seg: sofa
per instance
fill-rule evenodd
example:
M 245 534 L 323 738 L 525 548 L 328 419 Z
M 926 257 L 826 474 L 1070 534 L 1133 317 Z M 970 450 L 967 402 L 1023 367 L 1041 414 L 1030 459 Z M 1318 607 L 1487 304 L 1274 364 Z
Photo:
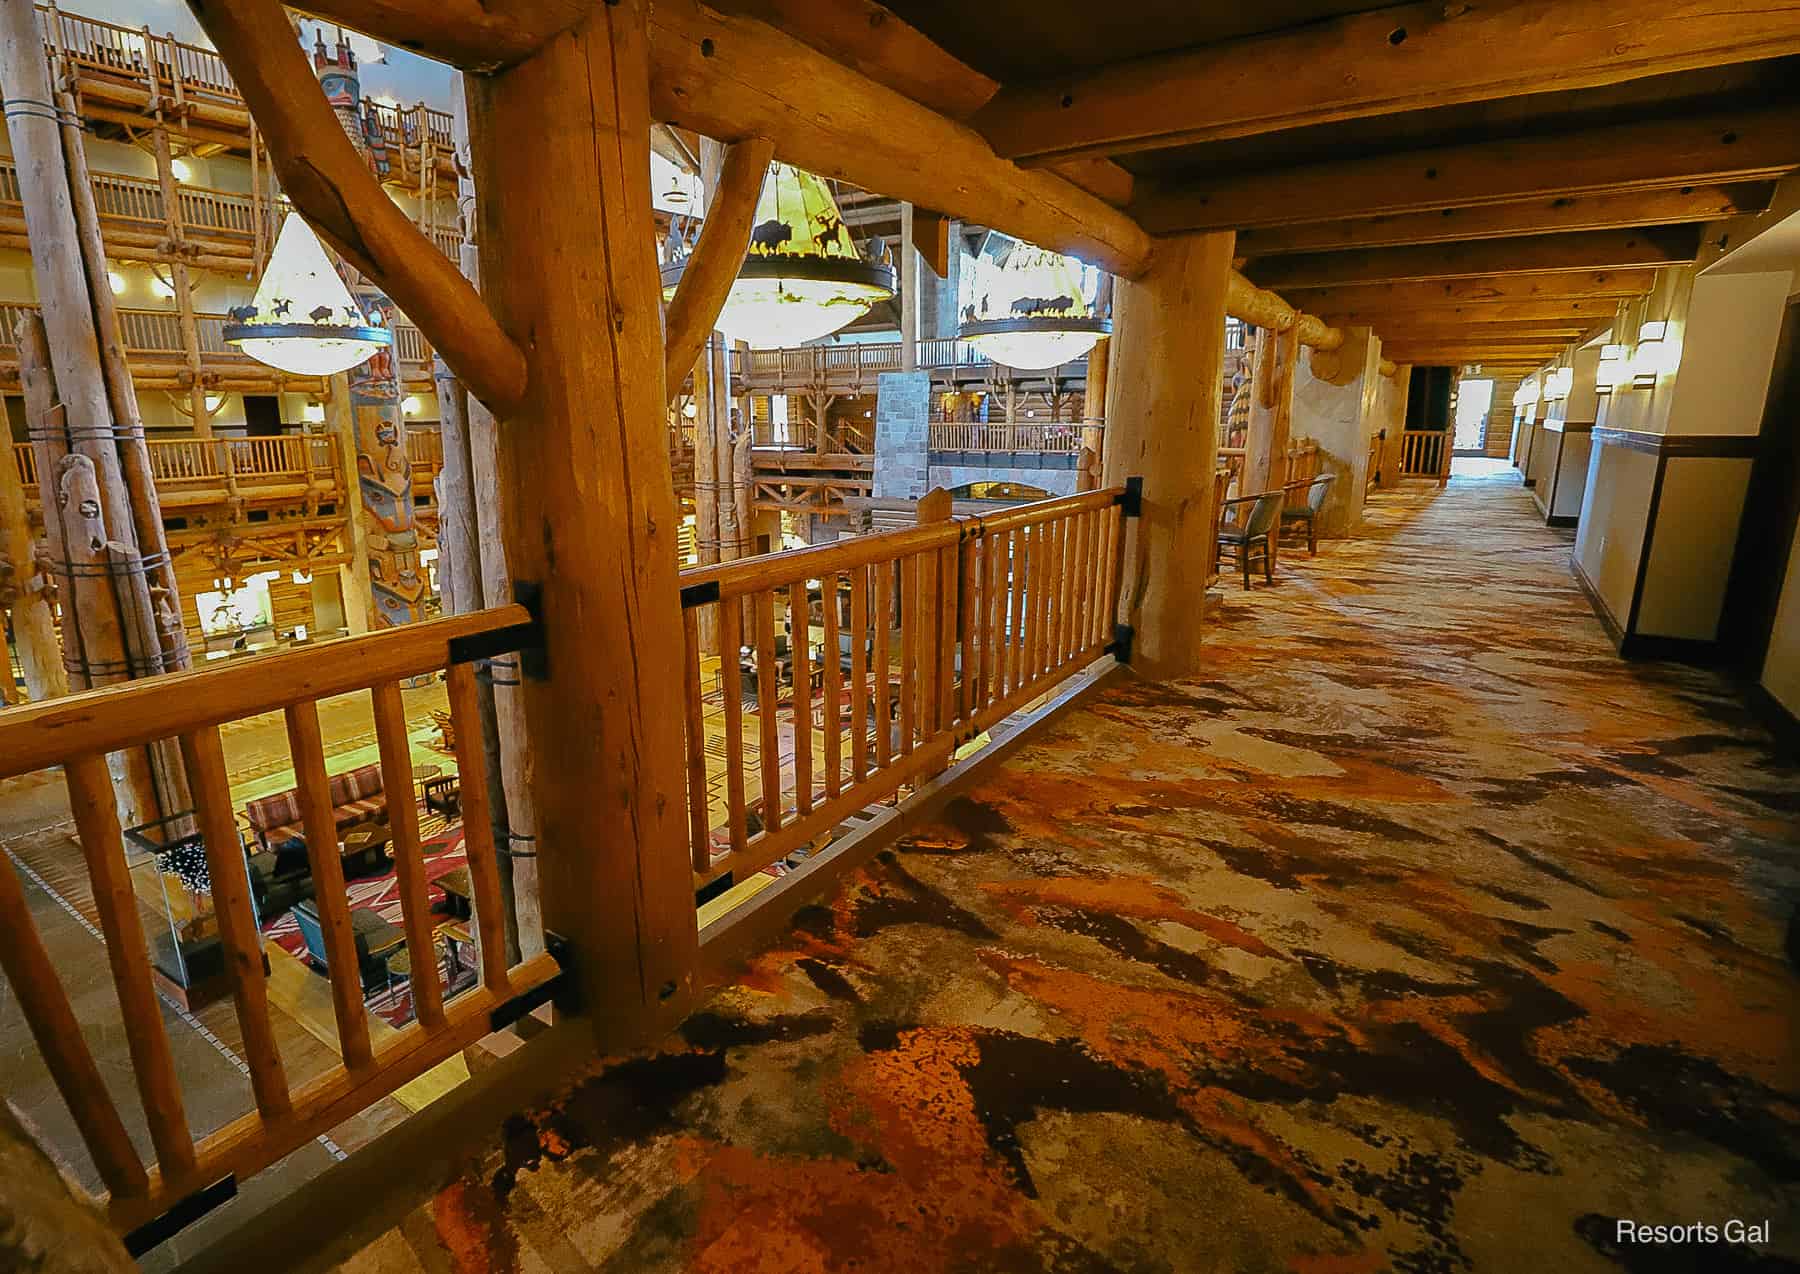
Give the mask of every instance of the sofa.
M 348 827 L 384 817 L 388 811 L 381 770 L 379 764 L 370 764 L 329 777 L 329 793 L 336 827 L 340 834 Z M 259 844 L 265 850 L 274 849 L 293 839 L 305 839 L 300 793 L 297 788 L 288 790 L 247 802 L 244 808 L 245 817 Z

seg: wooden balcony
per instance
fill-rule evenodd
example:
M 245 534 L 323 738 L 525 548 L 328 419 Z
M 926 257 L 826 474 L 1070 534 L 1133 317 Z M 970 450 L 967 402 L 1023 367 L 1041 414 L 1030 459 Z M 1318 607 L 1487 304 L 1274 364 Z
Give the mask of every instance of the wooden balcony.
M 190 253 L 186 258 L 208 268 L 253 271 L 257 216 L 267 214 L 264 205 L 249 195 L 180 183 L 177 196 L 179 217 Z M 108 257 L 130 259 L 171 260 L 166 210 L 161 187 L 155 179 L 94 170 L 90 175 Z M 25 220 L 16 167 L 11 158 L 0 158 L 0 246 L 27 249 Z M 461 235 L 456 228 L 431 228 L 426 235 L 452 261 L 460 258 Z M 285 197 L 276 197 L 276 224 L 290 206 Z
M 873 393 L 880 373 L 902 369 L 902 345 L 898 341 L 758 350 L 734 351 L 733 378 L 754 392 L 781 392 L 802 390 Z M 919 341 L 919 369 L 931 372 L 935 389 L 1011 380 L 1021 385 L 1068 384 L 1086 381 L 1086 357 L 1044 371 L 1018 372 L 994 363 L 968 341 L 952 338 L 933 338 Z
M 49 56 L 69 64 L 83 118 L 140 130 L 153 119 L 152 100 L 160 99 L 164 116 L 182 120 L 190 137 L 198 144 L 248 150 L 251 116 L 222 59 L 212 50 L 147 31 L 64 11 L 38 8 Z M 455 181 L 450 114 L 423 106 L 392 107 L 368 102 L 385 138 L 390 181 L 417 186 L 421 171 L 435 170 L 439 181 Z
M 982 452 L 1028 452 L 1079 453 L 1083 426 L 1078 422 L 1015 422 L 1008 423 L 935 423 L 930 426 L 929 446 L 931 451 Z
M 137 390 L 185 390 L 192 384 L 178 314 L 172 310 L 120 309 L 119 314 L 123 337 Z M 223 393 L 323 392 L 322 379 L 290 376 L 251 358 L 225 342 L 222 329 L 230 321 L 227 315 L 203 313 L 196 316 L 204 387 Z M 431 388 L 430 348 L 417 328 L 404 323 L 394 326 L 395 350 L 402 380 L 409 388 Z M 0 386 L 17 392 L 18 369 L 13 348 L 13 327 L 22 313 L 37 311 L 36 305 L 0 302 Z
M 164 515 L 176 516 L 235 498 L 248 506 L 290 502 L 337 503 L 341 498 L 341 470 L 336 439 L 326 434 L 287 434 L 271 436 L 202 438 L 190 436 L 147 437 L 146 444 Z M 30 443 L 14 443 L 12 449 L 29 504 L 38 502 L 40 477 Z

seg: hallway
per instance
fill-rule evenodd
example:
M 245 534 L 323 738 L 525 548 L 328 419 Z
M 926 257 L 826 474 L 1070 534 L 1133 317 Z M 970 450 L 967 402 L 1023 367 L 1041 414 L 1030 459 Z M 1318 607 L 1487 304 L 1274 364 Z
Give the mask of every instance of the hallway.
M 344 1270 L 1139 1271 L 1770 1270 L 1800 1268 L 1800 1088 L 1794 971 L 1783 956 L 1784 929 L 1800 893 L 1800 771 L 1776 758 L 1728 686 L 1702 670 L 1619 662 L 1568 574 L 1569 534 L 1544 528 L 1515 478 L 1464 478 L 1375 496 L 1363 538 L 1284 555 L 1274 589 L 1223 589 L 1206 679 L 1171 686 L 1119 681 L 1054 723 L 950 807 L 947 818 L 886 852 L 653 1055 L 596 1068 L 552 1107 L 512 1119 L 478 1162 L 344 1264 Z M 1766 1246 L 1704 1251 L 1619 1244 L 1616 1222 L 1724 1224 L 1773 1221 Z

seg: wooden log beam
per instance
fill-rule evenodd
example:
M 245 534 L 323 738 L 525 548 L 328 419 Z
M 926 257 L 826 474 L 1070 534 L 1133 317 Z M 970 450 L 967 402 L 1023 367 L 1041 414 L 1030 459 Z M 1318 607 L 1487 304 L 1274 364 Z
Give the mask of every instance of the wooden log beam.
M 1408 323 L 1418 326 L 1452 327 L 1460 323 L 1483 324 L 1531 320 L 1592 325 L 1614 318 L 1619 298 L 1601 297 L 1590 299 L 1578 298 L 1490 302 L 1465 304 L 1425 303 L 1415 300 L 1383 305 L 1370 304 L 1365 308 L 1326 309 L 1321 318 L 1342 326 L 1369 325 L 1385 331 L 1397 324 Z
M 1592 231 L 1561 235 L 1542 235 L 1451 244 L 1434 244 L 1274 257 L 1253 262 L 1246 268 L 1253 281 L 1271 288 L 1325 287 L 1460 277 L 1653 267 L 1691 263 L 1700 254 L 1700 227 L 1660 227 L 1619 231 Z
M 955 57 L 883 5 L 869 0 L 719 0 L 710 7 L 728 15 L 759 20 L 792 36 L 840 64 L 954 120 L 965 120 L 997 93 L 1000 83 Z
M 1226 314 L 1254 326 L 1282 331 L 1298 326 L 1301 344 L 1314 349 L 1328 351 L 1338 348 L 1344 340 L 1343 332 L 1324 323 L 1313 315 L 1302 313 L 1274 292 L 1259 288 L 1234 269 L 1227 279 Z
M 1505 338 L 1509 339 L 1524 336 L 1560 336 L 1566 339 L 1585 333 L 1596 325 L 1596 321 L 1574 319 L 1505 321 L 1489 323 L 1477 321 L 1422 321 L 1410 315 L 1396 315 L 1382 320 L 1381 327 L 1383 339 L 1390 343 L 1415 338 L 1435 339 L 1445 337 Z
M 1004 87 L 972 119 L 1004 157 L 1046 159 L 1150 149 L 1301 127 L 1346 119 L 1547 91 L 1597 86 L 1657 74 L 1800 52 L 1800 6 L 1787 2 L 1685 0 L 1632 11 L 1625 21 L 1612 0 L 1516 0 L 1498 5 L 1405 4 Z
M 1786 106 L 1644 121 L 1545 136 L 1438 147 L 1249 173 L 1223 172 L 1201 180 L 1155 186 L 1142 182 L 1131 212 L 1152 233 L 1231 227 L 1239 229 L 1314 221 L 1323 216 L 1359 218 L 1563 196 L 1590 195 L 1690 185 L 1773 180 L 1800 165 L 1800 108 Z
M 670 403 L 674 401 L 714 328 L 747 251 L 756 205 L 774 153 L 773 143 L 761 138 L 749 138 L 726 147 L 716 190 L 710 192 L 702 232 L 665 313 L 665 389 Z
M 196 0 L 194 9 L 259 123 L 284 190 L 315 229 L 358 269 L 378 282 L 475 395 L 498 412 L 516 405 L 526 392 L 525 355 L 500 327 L 474 288 L 389 197 L 352 146 L 327 102 L 277 0 Z
M 1147 276 L 1118 287 L 1114 311 L 1116 330 L 1111 349 L 1102 482 L 1109 487 L 1135 475 L 1143 478 L 1142 514 L 1128 538 L 1122 575 L 1121 620 L 1134 628 L 1133 666 L 1152 679 L 1180 676 L 1205 667 L 1203 597 L 1217 522 L 1214 496 L 1222 385 L 1224 320 L 1233 247 L 1230 233 L 1183 237 L 1162 245 Z
M 469 70 L 492 70 L 528 56 L 552 36 L 576 24 L 599 0 L 511 0 L 499 5 L 487 0 L 303 0 L 298 10 L 362 32 L 388 44 L 406 48 Z M 205 3 L 232 3 L 236 0 L 195 0 L 196 11 Z
M 683 664 L 676 556 L 679 524 L 670 476 L 664 388 L 655 377 L 665 365 L 650 183 L 647 0 L 595 6 L 584 21 L 497 75 L 465 78 L 484 290 L 510 328 L 532 333 L 527 397 L 498 433 L 505 553 L 513 579 L 540 585 L 548 678 L 523 678 L 522 696 L 532 760 L 544 924 L 570 941 L 586 1013 L 604 1048 L 640 1041 L 672 1026 L 691 1004 L 699 952 L 684 807 Z
M 1253 258 L 1294 253 L 1472 240 L 1519 235 L 1703 222 L 1767 210 L 1775 187 L 1771 182 L 1700 186 L 1582 196 L 1541 197 L 1527 201 L 1352 219 L 1334 219 L 1243 230 L 1238 237 L 1239 254 Z
M 1642 295 L 1652 290 L 1658 273 L 1653 269 L 1613 271 L 1573 271 L 1536 274 L 1490 275 L 1416 282 L 1354 285 L 1310 289 L 1294 288 L 1287 291 L 1296 303 L 1316 313 L 1402 310 L 1409 306 L 1484 305 L 1494 303 L 1583 300 L 1610 308 L 1617 299 Z
M 802 41 L 755 18 L 721 14 L 693 0 L 660 0 L 651 16 L 652 108 L 655 117 L 728 141 L 755 135 L 774 139 L 778 156 L 803 168 L 997 229 L 1044 247 L 1073 254 L 1129 279 L 1143 272 L 1152 257 L 1150 237 L 1123 212 L 1055 174 L 1026 170 L 999 158 L 974 130 L 822 54 Z

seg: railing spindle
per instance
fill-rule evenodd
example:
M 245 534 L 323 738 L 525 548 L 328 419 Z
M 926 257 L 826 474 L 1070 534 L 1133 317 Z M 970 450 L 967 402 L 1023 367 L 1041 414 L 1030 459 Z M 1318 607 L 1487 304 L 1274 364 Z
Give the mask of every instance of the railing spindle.
M 373 1060 L 368 1023 L 361 991 L 361 975 L 350 914 L 316 704 L 308 701 L 287 707 L 285 716 L 319 921 L 326 950 L 328 975 L 342 1056 L 346 1067 L 354 1072 L 367 1068 Z
M 478 690 L 472 663 L 450 663 L 445 675 L 457 764 L 459 803 L 467 864 L 470 875 L 484 986 L 499 997 L 509 993 L 506 930 L 492 814 Z
M 869 675 L 868 659 L 869 637 L 867 583 L 869 566 L 858 566 L 851 569 L 849 574 L 851 589 L 851 770 L 853 782 L 861 783 L 868 775 L 869 747 L 868 733 Z
M 114 1196 L 136 1197 L 147 1193 L 148 1177 L 89 1050 L 54 965 L 35 926 L 18 877 L 9 863 L 0 862 L 0 968 L 6 975 L 49 1072 L 71 1114 L 104 1184 Z
M 922 552 L 905 556 L 900 562 L 901 624 L 901 660 L 899 754 L 903 757 L 911 755 L 918 704 L 922 594 L 920 590 Z
M 229 783 L 219 731 L 216 726 L 181 735 L 181 750 L 196 805 L 196 815 L 204 844 L 221 944 L 231 976 L 236 1011 L 257 1108 L 265 1120 L 283 1117 L 292 1112 L 292 1101 L 269 1011 L 262 944 L 251 902 L 243 847 L 233 814 Z
M 813 804 L 812 763 L 812 706 L 810 640 L 810 617 L 806 582 L 800 579 L 789 586 L 791 660 L 793 673 L 792 728 L 797 813 L 801 816 L 810 814 Z
M 742 717 L 741 602 L 735 598 L 719 603 L 718 625 L 721 660 L 721 683 L 727 770 L 727 808 L 730 851 L 734 854 L 743 852 L 747 839 L 747 822 L 743 757 L 745 748 Z
M 872 658 L 876 709 L 875 732 L 875 755 L 877 768 L 885 768 L 891 763 L 892 729 L 890 640 L 893 615 L 893 586 L 897 563 L 879 560 L 870 567 L 874 577 L 873 654 Z
M 397 682 L 385 681 L 371 688 L 380 763 L 396 873 L 396 887 L 401 899 L 403 925 L 411 969 L 409 980 L 415 1013 L 420 1024 L 429 1031 L 444 1026 L 443 996 L 429 906 L 428 886 L 419 835 L 417 802 L 402 698 Z
M 708 809 L 699 632 L 697 607 L 683 609 L 684 669 L 683 695 L 685 707 L 687 778 L 689 808 L 691 861 L 695 871 L 704 872 L 710 868 L 710 821 Z M 725 663 L 722 657 L 720 674 L 723 680 Z M 731 603 L 720 606 L 721 611 L 729 609 Z
M 756 637 L 756 656 L 758 672 L 757 710 L 759 719 L 761 808 L 765 830 L 779 830 L 783 818 L 782 775 L 779 749 L 778 706 L 779 686 L 774 644 L 773 592 L 761 589 L 755 596 L 757 632 Z
M 828 798 L 836 798 L 841 792 L 842 768 L 842 657 L 840 649 L 838 575 L 832 571 L 821 575 L 823 632 L 822 673 L 823 707 L 823 747 L 825 771 L 825 792 Z
M 89 754 L 68 759 L 64 766 L 71 807 L 82 845 L 119 1002 L 136 1082 L 163 1177 L 186 1174 L 194 1168 L 195 1153 L 169 1044 L 152 981 L 149 956 L 136 896 L 131 883 L 110 775 L 103 755 Z
M 1029 527 L 1007 530 L 1007 567 L 1010 616 L 1006 643 L 1003 652 L 1002 695 L 1010 695 L 1021 683 L 1022 650 L 1026 591 L 1026 552 L 1028 545 Z

